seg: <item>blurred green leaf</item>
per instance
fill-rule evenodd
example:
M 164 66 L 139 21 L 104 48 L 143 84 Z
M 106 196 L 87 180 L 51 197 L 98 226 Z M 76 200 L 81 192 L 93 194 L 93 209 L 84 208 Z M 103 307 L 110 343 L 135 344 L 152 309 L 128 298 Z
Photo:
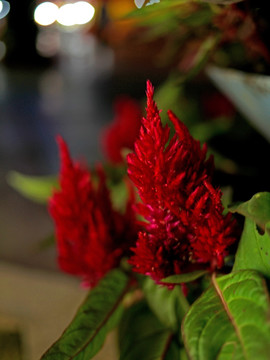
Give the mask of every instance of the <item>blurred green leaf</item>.
M 119 270 L 113 270 L 103 278 L 95 288 L 91 290 L 85 301 L 79 309 L 73 320 L 62 335 L 42 357 L 42 360 L 75 360 L 90 359 L 99 351 L 103 344 L 107 333 L 117 325 L 123 313 L 122 299 L 129 289 L 129 280 L 127 276 Z
M 232 125 L 231 123 L 225 120 L 221 119 L 217 120 L 219 121 L 211 121 L 203 122 L 193 125 L 190 129 L 190 131 L 193 137 L 204 143 L 208 141 L 215 136 L 220 135 L 222 135 L 226 133 L 231 129 Z
M 46 204 L 49 198 L 52 194 L 53 189 L 58 188 L 58 182 L 56 176 L 33 176 L 25 175 L 15 171 L 10 171 L 7 176 L 7 180 L 8 184 L 25 197 L 37 203 Z
M 113 207 L 119 211 L 123 211 L 125 210 L 128 197 L 128 190 L 126 185 L 124 181 L 117 183 L 108 183 L 108 186 L 110 190 L 111 199 L 112 201 Z
M 120 324 L 119 330 L 120 360 L 166 360 L 179 359 L 180 355 L 180 347 L 173 338 L 171 330 L 165 327 L 150 310 L 145 301 L 138 302 L 126 310 Z
M 256 359 L 265 360 L 269 359 L 270 349 L 270 344 L 269 340 L 270 336 L 270 312 L 269 295 L 263 277 L 255 271 L 245 270 L 219 277 L 218 278 L 212 277 L 212 286 L 197 300 L 192 305 L 183 322 L 182 328 L 183 336 L 188 354 L 190 359 L 195 360 L 226 360 L 231 359 L 248 360 L 252 360 Z
M 168 327 L 174 331 L 178 331 L 176 330 L 179 329 L 181 321 L 185 315 L 188 310 L 189 306 L 188 302 L 184 295 L 182 291 L 181 286 L 177 285 L 173 289 L 169 289 L 163 285 L 157 285 L 151 278 L 147 277 L 143 283 L 143 290 L 150 308 L 163 324 Z

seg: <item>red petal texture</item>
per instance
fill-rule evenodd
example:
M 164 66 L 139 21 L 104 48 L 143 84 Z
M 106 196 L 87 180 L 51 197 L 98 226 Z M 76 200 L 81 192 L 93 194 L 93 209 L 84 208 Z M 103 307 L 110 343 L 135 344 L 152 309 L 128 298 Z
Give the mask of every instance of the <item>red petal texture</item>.
M 141 123 L 142 113 L 140 105 L 133 99 L 127 96 L 119 96 L 114 105 L 114 109 L 115 115 L 114 119 L 111 125 L 106 128 L 102 134 L 102 143 L 104 152 L 110 161 L 114 163 L 119 163 L 123 162 L 122 150 L 126 148 L 134 150 L 134 143 L 139 134 Z
M 102 166 L 97 169 L 98 184 L 94 186 L 91 176 L 88 170 L 79 163 L 75 163 L 71 160 L 68 148 L 62 137 L 58 137 L 61 159 L 60 182 L 60 191 L 55 191 L 49 202 L 49 211 L 55 223 L 58 254 L 58 262 L 61 269 L 69 273 L 83 277 L 84 286 L 91 287 L 95 286 L 102 277 L 110 270 L 118 266 L 122 256 L 126 256 L 129 252 L 130 246 L 135 243 L 137 232 L 134 213 L 132 209 L 132 205 L 134 197 L 131 191 L 130 198 L 127 205 L 125 214 L 121 214 L 115 211 L 112 206 L 108 190 L 106 186 L 106 179 Z
M 192 138 L 186 126 L 169 110 L 168 115 L 175 129 L 175 135 L 170 138 L 170 131 L 167 125 L 163 127 L 157 106 L 153 99 L 154 91 L 152 84 L 147 81 L 147 103 L 146 116 L 143 120 L 139 138 L 135 143 L 135 151 L 127 156 L 129 176 L 137 188 L 142 202 L 137 205 L 137 210 L 145 219 L 145 232 L 140 232 L 136 245 L 133 249 L 134 255 L 129 259 L 135 271 L 151 276 L 157 282 L 168 276 L 190 271 L 202 266 L 213 269 L 222 266 L 224 257 L 227 253 L 227 248 L 236 240 L 234 235 L 236 224 L 230 214 L 224 216 L 220 190 L 213 188 L 211 182 L 214 169 L 213 157 L 206 158 L 207 149 L 206 145 L 200 146 L 199 142 Z

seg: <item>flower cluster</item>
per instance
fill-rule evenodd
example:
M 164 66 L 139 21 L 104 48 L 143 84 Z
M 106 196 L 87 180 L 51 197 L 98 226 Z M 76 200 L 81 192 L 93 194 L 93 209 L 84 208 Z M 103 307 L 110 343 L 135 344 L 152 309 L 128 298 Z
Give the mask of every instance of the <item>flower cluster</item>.
M 114 210 L 112 206 L 106 182 L 105 174 L 101 166 L 97 170 L 97 179 L 92 178 L 88 170 L 79 163 L 73 163 L 66 144 L 62 138 L 58 136 L 58 141 L 61 155 L 60 190 L 55 191 L 49 202 L 49 211 L 55 222 L 58 253 L 58 262 L 62 270 L 75 275 L 81 276 L 85 285 L 92 287 L 110 270 L 118 266 L 122 257 L 128 255 L 130 247 L 135 241 L 137 232 L 135 217 L 132 207 L 134 194 L 130 190 L 130 195 L 126 207 L 126 212 L 122 214 Z M 99 183 L 94 186 L 95 182 Z
M 236 224 L 230 213 L 223 215 L 224 209 L 221 202 L 221 191 L 212 186 L 212 176 L 214 169 L 213 156 L 207 157 L 207 148 L 205 144 L 201 147 L 199 142 L 192 138 L 186 126 L 169 110 L 168 115 L 175 129 L 175 134 L 171 137 L 168 125 L 163 127 L 157 106 L 153 99 L 154 91 L 153 86 L 147 81 L 147 102 L 146 117 L 142 119 L 142 123 L 139 136 L 134 145 L 134 151 L 128 155 L 128 175 L 138 190 L 141 202 L 134 206 L 134 194 L 131 190 L 124 215 L 113 209 L 110 198 L 103 169 L 99 167 L 94 181 L 89 171 L 80 164 L 72 162 L 67 146 L 62 138 L 58 138 L 61 155 L 60 190 L 55 192 L 50 201 L 49 210 L 55 222 L 60 267 L 65 271 L 83 277 L 85 284 L 92 287 L 110 270 L 118 266 L 123 256 L 130 256 L 129 261 L 134 271 L 150 276 L 157 282 L 168 276 L 192 271 L 203 267 L 212 270 L 222 267 L 229 247 L 235 240 L 235 230 Z M 139 224 L 145 230 L 138 232 L 139 226 L 134 210 L 147 221 Z
M 207 160 L 207 148 L 205 144 L 201 149 L 199 141 L 194 140 L 185 125 L 169 110 L 168 115 L 175 128 L 175 135 L 170 139 L 170 130 L 168 126 L 163 127 L 157 106 L 153 99 L 154 91 L 153 87 L 148 80 L 147 87 L 147 103 L 146 116 L 143 120 L 139 138 L 135 143 L 135 152 L 128 155 L 128 173 L 138 190 L 142 202 L 137 205 L 137 210 L 146 220 L 144 232 L 140 232 L 134 252 L 130 262 L 137 272 L 151 276 L 157 282 L 168 276 L 190 271 L 205 265 L 212 269 L 222 266 L 228 248 L 235 240 L 235 221 L 231 218 L 231 214 L 223 215 L 223 207 L 221 201 L 221 191 L 212 186 L 212 176 L 214 168 L 212 155 Z

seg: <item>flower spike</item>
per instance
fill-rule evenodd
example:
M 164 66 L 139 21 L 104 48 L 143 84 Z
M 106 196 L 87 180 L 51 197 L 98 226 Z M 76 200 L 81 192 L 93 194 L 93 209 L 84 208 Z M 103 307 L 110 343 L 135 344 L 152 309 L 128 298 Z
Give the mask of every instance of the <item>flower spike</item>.
M 236 224 L 230 214 L 224 216 L 221 200 L 221 191 L 212 187 L 212 176 L 214 169 L 213 156 L 207 157 L 207 148 L 205 144 L 201 147 L 200 143 L 191 136 L 186 126 L 169 110 L 168 115 L 175 129 L 175 134 L 170 139 L 170 131 L 167 125 L 163 126 L 159 114 L 160 112 L 153 98 L 154 94 L 154 89 L 151 83 L 147 80 L 147 101 L 146 116 L 143 120 L 139 138 L 135 143 L 135 151 L 127 156 L 129 176 L 137 188 L 142 202 L 137 205 L 137 211 L 145 220 L 145 231 L 140 233 L 136 245 L 132 249 L 134 253 L 130 260 L 134 271 L 150 276 L 157 282 L 168 276 L 191 271 L 203 267 L 210 269 L 221 268 L 229 246 L 236 240 L 235 231 Z
M 97 169 L 98 186 L 94 186 L 92 181 L 90 172 L 79 163 L 73 162 L 70 156 L 68 148 L 66 144 L 62 138 L 58 136 L 57 140 L 59 145 L 61 161 L 60 179 L 60 190 L 55 191 L 49 202 L 49 211 L 55 223 L 58 254 L 58 262 L 61 269 L 66 272 L 82 277 L 84 285 L 88 287 L 94 287 L 103 276 L 110 270 L 118 266 L 122 257 L 129 254 L 129 249 L 135 242 L 137 231 L 134 212 L 131 205 L 134 196 L 130 190 L 130 198 L 127 204 L 125 213 L 123 214 L 114 210 L 111 203 L 109 191 L 106 185 L 106 177 L 103 169 L 100 165 Z

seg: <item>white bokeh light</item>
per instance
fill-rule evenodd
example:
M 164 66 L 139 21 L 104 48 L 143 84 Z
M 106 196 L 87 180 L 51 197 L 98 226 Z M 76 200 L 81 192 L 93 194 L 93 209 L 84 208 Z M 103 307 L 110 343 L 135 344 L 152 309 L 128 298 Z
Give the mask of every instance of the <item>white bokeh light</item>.
M 59 10 L 57 5 L 51 2 L 43 2 L 36 7 L 34 14 L 34 18 L 35 20 L 39 25 L 46 26 L 53 24 L 56 21 L 58 13 Z
M 3 9 L 3 3 L 4 2 L 0 1 L 0 14 Z
M 95 11 L 94 7 L 89 3 L 85 1 L 77 1 L 79 2 L 65 4 L 60 7 L 58 14 L 57 20 L 61 25 L 65 26 L 69 26 L 80 25 L 88 23 L 93 18 Z
M 71 4 L 66 4 L 61 6 L 59 9 L 58 13 L 57 20 L 61 25 L 67 26 L 71 26 L 75 24 L 74 13 L 74 4 L 70 3 Z
M 87 22 L 91 21 L 94 15 L 95 11 L 94 7 L 89 3 L 84 1 L 79 1 L 76 3 L 74 3 L 74 11 L 75 23 L 79 25 L 89 23 Z

